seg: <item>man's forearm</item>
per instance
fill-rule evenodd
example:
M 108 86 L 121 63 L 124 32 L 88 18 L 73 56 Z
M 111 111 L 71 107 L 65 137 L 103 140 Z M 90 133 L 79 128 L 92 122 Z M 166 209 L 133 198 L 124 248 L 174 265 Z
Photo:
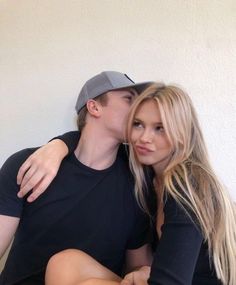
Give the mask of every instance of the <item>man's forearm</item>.
M 146 244 L 141 247 L 137 249 L 133 250 L 127 250 L 126 254 L 126 258 L 125 273 L 127 273 L 139 270 L 140 268 L 151 265 L 153 259 L 152 252 L 150 244 Z
M 150 273 L 150 266 L 143 266 L 138 269 L 129 273 L 130 274 L 125 275 L 123 281 L 122 279 L 121 285 L 148 285 L 147 280 L 149 279 Z
M 0 258 L 3 256 L 10 244 L 13 238 L 16 231 L 17 227 L 19 223 L 19 218 L 9 216 L 1 215 L 0 216 Z

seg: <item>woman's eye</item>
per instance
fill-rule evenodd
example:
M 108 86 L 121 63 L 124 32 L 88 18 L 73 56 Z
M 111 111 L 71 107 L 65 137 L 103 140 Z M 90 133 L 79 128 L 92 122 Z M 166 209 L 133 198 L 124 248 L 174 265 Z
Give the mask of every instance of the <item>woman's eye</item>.
M 156 129 L 157 132 L 164 132 L 164 128 L 161 126 L 157 126 Z
M 133 127 L 137 128 L 141 128 L 142 126 L 140 122 L 136 121 L 133 122 Z

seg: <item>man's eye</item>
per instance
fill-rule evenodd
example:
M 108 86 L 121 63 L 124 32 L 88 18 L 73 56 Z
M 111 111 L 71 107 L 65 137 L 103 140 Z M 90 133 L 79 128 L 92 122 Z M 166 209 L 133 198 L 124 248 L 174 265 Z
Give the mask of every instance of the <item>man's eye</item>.
M 132 101 L 133 100 L 133 96 L 127 96 L 125 97 L 128 101 Z

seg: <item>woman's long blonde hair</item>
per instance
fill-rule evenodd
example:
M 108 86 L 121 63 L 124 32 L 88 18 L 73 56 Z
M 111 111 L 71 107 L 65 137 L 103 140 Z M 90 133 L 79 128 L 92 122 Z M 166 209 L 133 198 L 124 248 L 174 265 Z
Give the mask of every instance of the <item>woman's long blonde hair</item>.
M 236 215 L 235 206 L 228 194 L 217 178 L 209 162 L 208 156 L 205 144 L 195 111 L 191 100 L 187 94 L 179 88 L 175 86 L 167 86 L 156 83 L 147 88 L 137 99 L 131 108 L 128 119 L 127 134 L 128 141 L 130 142 L 133 123 L 137 110 L 142 103 L 147 100 L 155 100 L 159 108 L 164 129 L 169 140 L 173 148 L 173 154 L 163 174 L 163 188 L 169 194 L 179 203 L 194 213 L 196 217 L 204 238 L 208 245 L 210 257 L 213 261 L 217 276 L 222 281 L 224 285 L 236 285 Z M 137 199 L 144 210 L 149 211 L 146 203 L 144 191 L 145 179 L 143 166 L 139 162 L 133 149 L 132 144 L 130 144 L 130 166 L 135 178 L 135 190 Z

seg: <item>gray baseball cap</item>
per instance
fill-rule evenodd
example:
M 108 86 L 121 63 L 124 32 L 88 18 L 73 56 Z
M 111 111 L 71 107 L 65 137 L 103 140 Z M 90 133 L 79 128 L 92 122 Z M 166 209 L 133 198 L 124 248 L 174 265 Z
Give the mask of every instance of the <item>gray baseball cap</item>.
M 96 97 L 109 91 L 121 89 L 126 88 L 134 88 L 139 94 L 153 82 L 148 82 L 136 83 L 126 75 L 126 74 L 114 71 L 104 71 L 88 80 L 84 85 L 81 90 L 78 97 L 75 108 L 78 114 L 82 107 L 84 107 L 89 99 L 93 99 Z

